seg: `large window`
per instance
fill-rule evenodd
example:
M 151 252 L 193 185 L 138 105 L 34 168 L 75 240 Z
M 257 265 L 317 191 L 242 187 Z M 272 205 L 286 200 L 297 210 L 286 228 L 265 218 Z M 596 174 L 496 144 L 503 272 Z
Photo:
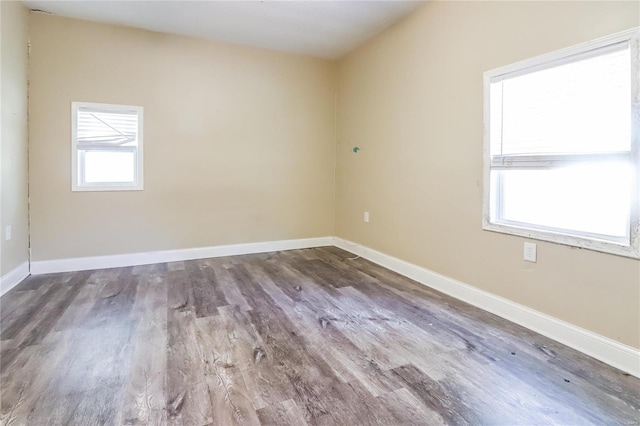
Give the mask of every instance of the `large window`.
M 485 197 L 483 223 L 485 229 L 639 258 L 640 138 L 639 33 L 638 28 L 511 65 L 485 73 Z
M 127 190 L 143 190 L 142 155 L 142 107 L 73 102 L 72 107 L 72 191 Z

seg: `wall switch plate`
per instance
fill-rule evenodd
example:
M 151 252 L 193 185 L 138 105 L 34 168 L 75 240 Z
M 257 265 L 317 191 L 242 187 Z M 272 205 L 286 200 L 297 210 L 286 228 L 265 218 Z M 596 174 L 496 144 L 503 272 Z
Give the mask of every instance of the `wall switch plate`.
M 5 231 L 5 238 L 6 240 L 10 240 L 11 238 L 12 229 L 10 225 L 7 225 Z
M 524 245 L 524 260 L 535 263 L 537 260 L 537 248 L 536 244 L 532 243 L 525 242 Z
M 364 213 L 364 221 L 365 223 L 369 223 L 369 213 L 370 212 L 366 211 Z

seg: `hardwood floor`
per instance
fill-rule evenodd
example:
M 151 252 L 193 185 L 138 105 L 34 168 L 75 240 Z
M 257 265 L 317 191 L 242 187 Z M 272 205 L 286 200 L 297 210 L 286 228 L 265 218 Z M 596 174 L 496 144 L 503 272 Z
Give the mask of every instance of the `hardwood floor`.
M 547 424 L 580 425 L 638 424 L 640 420 L 640 380 L 537 334 L 423 286 L 337 248 L 322 248 L 83 272 L 33 276 L 0 299 L 1 424 L 24 425 L 180 424 L 187 425 L 279 424 L 402 425 L 467 424 Z

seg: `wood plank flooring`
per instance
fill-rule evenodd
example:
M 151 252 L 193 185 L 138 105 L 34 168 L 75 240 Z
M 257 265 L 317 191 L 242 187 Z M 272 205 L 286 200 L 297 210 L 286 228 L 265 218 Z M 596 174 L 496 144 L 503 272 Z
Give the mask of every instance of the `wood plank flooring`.
M 535 333 L 442 294 L 334 247 L 31 277 L 0 299 L 1 425 L 232 425 L 236 424 L 307 425 L 510 425 L 523 424 L 599 425 L 640 424 L 640 380 Z

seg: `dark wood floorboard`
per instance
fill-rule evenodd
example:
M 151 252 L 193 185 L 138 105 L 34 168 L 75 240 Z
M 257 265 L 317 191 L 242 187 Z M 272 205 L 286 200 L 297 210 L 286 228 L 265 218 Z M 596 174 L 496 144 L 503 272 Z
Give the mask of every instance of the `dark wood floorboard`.
M 0 425 L 9 425 L 403 425 L 521 425 L 544 424 L 575 425 L 640 425 L 640 380 L 563 345 L 336 248 L 320 248 L 30 277 L 0 299 Z

